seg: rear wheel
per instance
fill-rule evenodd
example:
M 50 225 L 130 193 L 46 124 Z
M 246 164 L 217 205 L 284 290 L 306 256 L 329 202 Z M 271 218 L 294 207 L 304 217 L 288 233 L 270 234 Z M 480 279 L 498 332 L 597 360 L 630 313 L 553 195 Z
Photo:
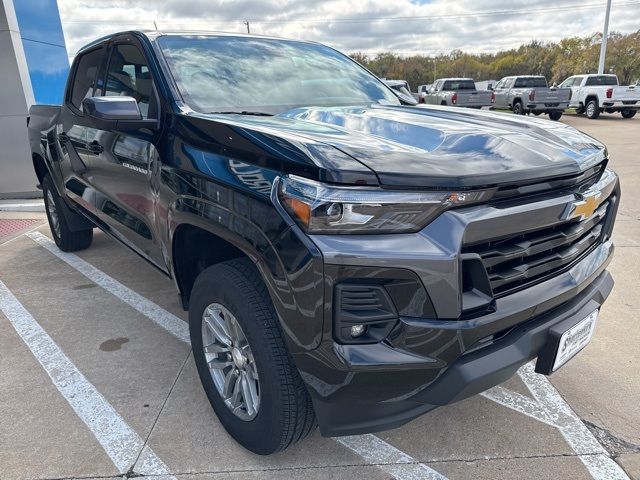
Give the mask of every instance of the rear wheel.
M 521 101 L 515 101 L 513 105 L 513 113 L 519 115 L 523 115 L 526 113 L 522 103 Z
M 93 234 L 93 229 L 89 228 L 80 230 L 71 230 L 64 205 L 62 204 L 63 200 L 58 194 L 49 173 L 44 178 L 42 183 L 44 200 L 48 221 L 53 238 L 56 244 L 62 251 L 71 252 L 88 248 L 92 242 Z
M 625 109 L 621 111 L 621 114 L 623 118 L 628 119 L 633 118 L 636 114 L 637 111 L 632 109 Z
M 554 121 L 557 121 L 562 117 L 563 113 L 562 111 L 552 111 L 548 113 L 549 118 Z
M 189 317 L 191 341 L 196 365 L 205 391 L 213 408 L 226 430 L 243 446 L 254 453 L 266 455 L 282 450 L 308 435 L 315 427 L 315 416 L 311 399 L 286 347 L 281 334 L 277 316 L 263 281 L 252 262 L 247 259 L 236 259 L 206 268 L 197 278 L 191 294 Z
M 585 113 L 588 119 L 596 119 L 598 118 L 600 114 L 600 110 L 598 104 L 596 100 L 592 99 L 587 104 L 585 108 Z

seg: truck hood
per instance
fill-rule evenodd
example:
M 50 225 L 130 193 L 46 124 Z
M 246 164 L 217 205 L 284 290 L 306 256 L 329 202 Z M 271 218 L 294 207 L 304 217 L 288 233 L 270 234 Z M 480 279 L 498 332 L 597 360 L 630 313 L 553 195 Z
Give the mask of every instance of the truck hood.
M 369 107 L 313 108 L 296 109 L 271 117 L 234 116 L 233 123 L 238 126 L 257 128 L 270 135 L 292 135 L 332 146 L 374 171 L 381 185 L 404 187 L 447 187 L 462 188 L 520 184 L 554 177 L 576 175 L 606 158 L 606 148 L 594 139 L 562 123 L 508 114 L 458 108 L 436 107 L 380 106 Z

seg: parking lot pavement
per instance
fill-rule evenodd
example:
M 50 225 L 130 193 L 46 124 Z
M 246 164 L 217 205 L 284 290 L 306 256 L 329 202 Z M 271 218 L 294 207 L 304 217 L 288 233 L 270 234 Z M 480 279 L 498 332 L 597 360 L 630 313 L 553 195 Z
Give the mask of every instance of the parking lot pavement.
M 186 479 L 402 479 L 544 479 L 548 478 L 595 479 L 640 478 L 640 415 L 637 405 L 640 394 L 639 310 L 640 224 L 640 169 L 636 162 L 637 140 L 640 136 L 640 119 L 622 120 L 604 115 L 598 122 L 568 115 L 562 119 L 609 144 L 611 163 L 621 175 L 624 193 L 615 236 L 617 251 L 611 269 L 618 285 L 602 311 L 594 340 L 583 352 L 549 379 L 532 373 L 530 365 L 503 385 L 484 394 L 431 412 L 399 429 L 372 435 L 332 439 L 322 438 L 318 433 L 283 453 L 264 458 L 248 453 L 232 441 L 215 417 L 200 386 L 188 343 L 185 313 L 181 310 L 172 282 L 129 251 L 97 231 L 91 249 L 73 254 L 62 254 L 52 244 L 41 214 L 0 212 L 0 221 L 17 217 L 38 220 L 0 239 L 0 454 L 0 479 L 111 478 L 139 475 Z

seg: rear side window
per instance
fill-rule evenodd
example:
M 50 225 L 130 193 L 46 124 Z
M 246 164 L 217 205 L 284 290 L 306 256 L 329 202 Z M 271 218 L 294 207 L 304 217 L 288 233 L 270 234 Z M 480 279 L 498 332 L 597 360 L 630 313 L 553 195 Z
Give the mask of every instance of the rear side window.
M 610 75 L 600 75 L 588 77 L 586 82 L 586 86 L 617 86 L 618 84 L 617 77 Z
M 548 86 L 545 77 L 522 77 L 516 79 L 515 84 L 515 88 L 545 88 Z
M 81 55 L 78 61 L 71 93 L 71 103 L 80 110 L 82 110 L 82 101 L 86 98 L 92 96 L 94 91 L 97 76 L 102 57 L 103 50 L 100 48 Z
M 133 97 L 137 102 L 141 113 L 144 118 L 157 118 L 155 99 L 151 74 L 144 56 L 136 46 L 123 44 L 115 47 L 110 59 L 105 90 L 105 96 L 126 96 Z

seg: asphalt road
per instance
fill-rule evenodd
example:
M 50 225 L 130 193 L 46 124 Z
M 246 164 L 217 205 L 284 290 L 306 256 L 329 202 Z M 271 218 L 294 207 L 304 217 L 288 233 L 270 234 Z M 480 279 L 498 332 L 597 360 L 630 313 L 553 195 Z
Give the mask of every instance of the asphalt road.
M 529 366 L 503 385 L 478 396 L 432 412 L 399 429 L 374 435 L 329 439 L 314 435 L 286 452 L 263 458 L 246 452 L 229 438 L 210 409 L 197 377 L 188 342 L 185 318 L 171 282 L 116 242 L 97 232 L 91 249 L 75 254 L 61 254 L 52 243 L 42 214 L 0 212 L 0 276 L 0 479 L 111 478 L 140 475 L 171 479 L 399 479 L 611 479 L 640 478 L 640 327 L 640 168 L 637 155 L 640 136 L 640 118 L 629 120 L 605 114 L 597 122 L 569 115 L 561 119 L 608 144 L 612 164 L 621 176 L 624 193 L 614 236 L 617 248 L 611 269 L 617 284 L 599 319 L 596 334 L 590 345 L 551 378 L 535 375 Z M 32 219 L 36 222 L 8 223 L 7 219 Z

